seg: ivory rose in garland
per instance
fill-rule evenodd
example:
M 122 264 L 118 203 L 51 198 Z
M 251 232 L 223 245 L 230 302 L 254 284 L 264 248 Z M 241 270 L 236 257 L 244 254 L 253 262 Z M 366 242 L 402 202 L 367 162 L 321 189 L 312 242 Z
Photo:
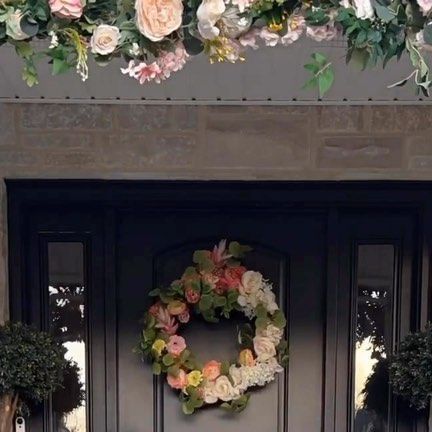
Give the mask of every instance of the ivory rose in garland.
M 90 41 L 90 45 L 93 53 L 101 55 L 108 55 L 115 51 L 118 45 L 120 37 L 120 31 L 117 27 L 103 24 L 97 27 L 94 31 L 92 37 Z
M 180 279 L 176 279 L 166 290 L 155 289 L 150 294 L 157 297 L 154 304 L 149 308 L 140 346 L 142 353 L 152 360 L 154 374 L 166 373 L 168 385 L 181 392 L 182 406 L 184 414 L 191 414 L 197 409 L 206 404 L 218 404 L 235 412 L 240 412 L 245 408 L 249 398 L 249 390 L 258 386 L 264 386 L 276 379 L 276 375 L 284 370 L 281 365 L 287 363 L 287 343 L 282 339 L 286 322 L 284 315 L 279 309 L 271 283 L 265 279 L 260 272 L 252 271 L 241 265 L 239 261 L 250 248 L 233 241 L 228 247 L 225 240 L 211 251 L 207 250 L 196 251 L 193 256 L 194 266 L 188 267 Z M 241 347 L 235 363 L 212 359 L 202 366 L 187 346 L 185 339 L 176 333 L 190 320 L 190 313 L 201 315 L 207 322 L 219 322 L 219 315 L 228 318 L 234 310 L 243 312 L 255 325 L 255 332 L 250 324 L 241 329 L 238 336 Z
M 172 33 L 179 28 L 182 22 L 183 4 L 181 0 L 136 0 L 135 4 L 136 16 L 136 23 L 139 31 L 147 38 L 154 42 L 160 41 Z
M 85 5 L 84 0 L 49 0 L 49 4 L 52 14 L 53 14 L 61 18 L 70 19 L 78 19 L 82 16 L 84 7 Z
M 220 19 L 226 8 L 224 0 L 203 0 L 198 8 L 197 12 L 198 26 L 198 30 L 201 36 L 205 39 L 211 40 L 216 38 L 220 33 L 220 29 L 215 25 Z

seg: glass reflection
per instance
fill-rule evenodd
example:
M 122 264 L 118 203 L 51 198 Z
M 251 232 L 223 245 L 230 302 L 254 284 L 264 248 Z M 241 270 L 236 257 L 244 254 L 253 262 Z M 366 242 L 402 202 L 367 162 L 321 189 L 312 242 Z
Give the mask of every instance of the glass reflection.
M 354 432 L 389 432 L 389 392 L 388 357 L 392 350 L 393 320 L 394 276 L 395 252 L 393 245 L 360 245 L 358 249 L 357 274 L 357 317 L 355 339 L 354 374 L 354 407 L 355 415 Z
M 48 246 L 49 296 L 49 308 L 50 330 L 54 337 L 62 343 L 66 349 L 66 358 L 70 361 L 65 373 L 63 386 L 52 395 L 52 424 L 53 432 L 85 432 L 87 428 L 86 423 L 86 403 L 85 398 L 86 376 L 86 313 L 84 275 L 84 255 L 83 244 L 78 242 L 50 242 Z

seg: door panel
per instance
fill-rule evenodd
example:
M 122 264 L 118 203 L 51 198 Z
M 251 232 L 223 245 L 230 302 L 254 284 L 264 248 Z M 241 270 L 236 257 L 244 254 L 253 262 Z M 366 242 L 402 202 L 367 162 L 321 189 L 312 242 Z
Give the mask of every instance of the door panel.
M 406 432 L 414 430 L 413 421 L 415 414 L 406 410 L 391 394 L 387 365 L 388 358 L 396 348 L 396 344 L 411 328 L 415 312 L 412 307 L 412 298 L 415 288 L 412 277 L 415 263 L 414 248 L 416 216 L 407 212 L 399 211 L 390 213 L 377 212 L 350 214 L 342 214 L 340 220 L 339 247 L 338 342 L 337 357 L 337 373 L 336 430 L 346 430 L 357 432 L 370 429 L 379 432 Z M 355 388 L 364 387 L 367 393 L 355 393 Z M 371 337 L 365 337 L 362 333 L 364 324 Z M 368 400 L 372 407 L 368 407 Z
M 239 432 L 249 431 L 276 432 L 288 430 L 321 431 L 323 358 L 324 288 L 324 263 L 325 227 L 324 218 L 319 215 L 298 215 L 256 211 L 223 213 L 196 211 L 154 213 L 133 211 L 123 212 L 119 219 L 118 237 L 119 349 L 119 430 L 127 432 L 144 431 L 184 432 L 192 430 Z M 220 410 L 210 408 L 191 417 L 184 417 L 176 395 L 165 385 L 152 377 L 150 368 L 131 355 L 130 348 L 136 343 L 140 328 L 138 322 L 143 312 L 149 305 L 148 291 L 158 286 L 166 284 L 179 277 L 191 261 L 192 252 L 197 248 L 210 247 L 222 238 L 235 239 L 252 246 L 254 250 L 245 261 L 248 268 L 259 270 L 274 283 L 281 305 L 287 306 L 288 326 L 290 345 L 290 363 L 288 376 L 279 377 L 278 382 L 254 393 L 246 414 L 234 418 Z M 238 352 L 235 321 L 215 326 L 197 322 L 190 326 L 185 334 L 192 347 L 205 360 L 210 358 L 229 359 Z

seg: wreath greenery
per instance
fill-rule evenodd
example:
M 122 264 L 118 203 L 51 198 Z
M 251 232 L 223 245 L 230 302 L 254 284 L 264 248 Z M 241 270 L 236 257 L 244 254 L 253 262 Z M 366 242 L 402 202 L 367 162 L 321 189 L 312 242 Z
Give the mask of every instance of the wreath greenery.
M 421 91 L 427 95 L 431 82 L 426 54 L 432 50 L 432 0 L 119 0 L 0 0 L 0 44 L 11 43 L 25 62 L 23 77 L 30 86 L 38 82 L 36 63 L 41 58 L 49 58 L 54 76 L 75 68 L 84 80 L 88 77 L 88 57 L 92 56 L 102 66 L 116 57 L 123 57 L 129 65 L 121 71 L 142 83 L 151 81 L 160 82 L 182 68 L 189 58 L 204 52 L 212 62 L 228 61 L 233 63 L 244 59 L 244 51 L 248 48 L 256 49 L 260 46 L 290 45 L 304 36 L 319 41 L 331 40 L 343 35 L 347 38 L 346 60 L 358 63 L 363 68 L 380 64 L 385 65 L 393 58 L 398 59 L 407 52 L 413 65 L 413 73 L 393 85 L 401 85 L 412 79 Z M 305 87 L 318 87 L 322 96 L 331 86 L 335 77 L 330 63 L 323 55 L 315 53 L 306 68 L 312 75 Z M 30 42 L 34 39 L 49 39 L 49 47 L 37 51 Z
M 245 408 L 249 399 L 249 389 L 258 386 L 263 386 L 275 379 L 276 375 L 282 371 L 288 360 L 287 342 L 283 338 L 286 321 L 283 311 L 279 309 L 271 283 L 263 278 L 260 272 L 247 270 L 239 261 L 250 248 L 233 241 L 226 248 L 226 241 L 222 241 L 212 250 L 198 250 L 193 255 L 194 265 L 187 268 L 179 280 L 174 281 L 167 289 L 155 289 L 149 294 L 157 299 L 145 315 L 145 324 L 139 346 L 139 352 L 152 362 L 153 373 L 157 375 L 166 374 L 168 384 L 179 392 L 184 414 L 191 414 L 197 409 L 207 405 L 216 404 L 235 412 L 240 412 Z M 228 319 L 236 312 L 242 313 L 251 321 L 239 330 L 240 352 L 235 361 L 220 361 L 216 359 L 201 364 L 198 357 L 188 348 L 185 339 L 177 334 L 180 327 L 185 326 L 194 317 L 201 316 L 206 322 L 217 323 L 221 317 Z

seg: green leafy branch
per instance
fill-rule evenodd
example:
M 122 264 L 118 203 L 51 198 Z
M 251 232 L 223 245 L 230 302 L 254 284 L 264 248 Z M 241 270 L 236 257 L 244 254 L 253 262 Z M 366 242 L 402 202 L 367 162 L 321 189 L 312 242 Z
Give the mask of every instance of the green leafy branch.
M 306 89 L 311 89 L 318 88 L 319 94 L 320 99 L 329 91 L 333 84 L 335 75 L 333 70 L 332 63 L 328 61 L 327 57 L 319 53 L 315 53 L 311 55 L 312 62 L 304 65 L 305 69 L 312 73 L 312 78 L 307 81 L 303 88 Z

